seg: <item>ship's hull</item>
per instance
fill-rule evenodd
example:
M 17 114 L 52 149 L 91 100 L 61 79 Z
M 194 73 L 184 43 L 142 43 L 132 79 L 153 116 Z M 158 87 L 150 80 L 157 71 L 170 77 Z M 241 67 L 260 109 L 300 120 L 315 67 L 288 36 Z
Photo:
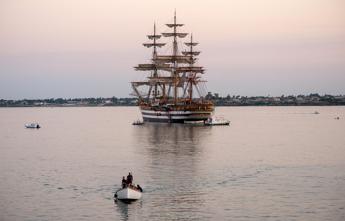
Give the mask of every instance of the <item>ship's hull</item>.
M 187 121 L 204 121 L 211 117 L 212 111 L 202 111 L 204 110 L 196 111 L 183 111 L 153 110 L 149 110 L 141 108 L 140 108 L 144 122 L 150 122 L 171 123 L 183 123 Z

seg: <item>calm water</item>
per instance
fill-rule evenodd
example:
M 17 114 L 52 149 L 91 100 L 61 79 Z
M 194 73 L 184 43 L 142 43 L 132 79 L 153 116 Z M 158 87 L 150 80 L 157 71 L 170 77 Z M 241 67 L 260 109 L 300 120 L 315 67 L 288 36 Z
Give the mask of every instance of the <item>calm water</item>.
M 134 126 L 130 124 L 140 116 L 137 107 L 115 107 L 85 108 L 0 108 L 0 220 L 189 220 L 345 220 L 345 107 L 243 107 L 217 108 L 217 113 L 232 121 L 230 127 L 203 127 L 183 125 L 173 125 L 149 124 L 142 126 Z M 131 171 L 134 175 L 134 182 L 141 185 L 145 192 L 142 200 L 129 204 L 117 203 L 113 202 L 113 193 L 120 187 L 121 177 Z M 24 129 L 24 124 L 36 120 L 42 125 L 42 129 Z M 334 120 L 337 115 L 341 120 Z M 311 113 L 319 111 L 318 115 Z

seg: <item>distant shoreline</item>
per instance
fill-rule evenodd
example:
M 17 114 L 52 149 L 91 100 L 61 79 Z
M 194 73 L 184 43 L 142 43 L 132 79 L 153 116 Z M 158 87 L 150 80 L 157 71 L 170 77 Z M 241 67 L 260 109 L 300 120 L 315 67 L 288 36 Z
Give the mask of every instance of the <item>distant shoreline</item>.
M 338 104 L 334 105 L 215 105 L 215 107 L 330 107 L 334 106 L 333 107 L 339 106 L 337 107 L 345 106 L 345 104 Z M 115 105 L 101 106 L 103 105 L 95 106 L 56 106 L 58 105 L 54 106 L 53 105 L 49 106 L 0 106 L 0 109 L 13 108 L 69 108 L 88 107 L 133 107 L 138 107 L 138 105 Z
M 204 98 L 210 100 L 217 106 L 345 106 L 345 95 L 320 95 L 316 93 L 307 95 L 289 96 L 272 97 L 268 96 L 254 96 L 250 97 L 244 96 L 232 96 L 220 97 L 217 93 L 213 94 L 210 91 Z M 112 97 L 110 98 L 81 98 L 65 99 L 61 98 L 39 99 L 33 99 L 11 100 L 0 99 L 0 107 L 92 107 L 115 106 L 137 106 L 138 98 L 120 98 Z

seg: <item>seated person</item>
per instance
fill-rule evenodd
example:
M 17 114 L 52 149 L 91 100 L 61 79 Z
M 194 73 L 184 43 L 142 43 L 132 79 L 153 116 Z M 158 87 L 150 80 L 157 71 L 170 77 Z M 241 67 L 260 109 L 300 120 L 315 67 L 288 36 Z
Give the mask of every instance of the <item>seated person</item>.
M 127 182 L 124 176 L 123 175 L 122 182 L 122 188 L 125 188 L 127 184 Z

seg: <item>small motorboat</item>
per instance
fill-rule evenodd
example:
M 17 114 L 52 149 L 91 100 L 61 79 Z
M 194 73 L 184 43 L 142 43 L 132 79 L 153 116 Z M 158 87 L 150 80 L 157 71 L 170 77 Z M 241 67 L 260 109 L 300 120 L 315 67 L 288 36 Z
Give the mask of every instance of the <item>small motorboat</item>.
M 230 121 L 223 118 L 217 117 L 212 117 L 208 118 L 205 122 L 205 125 L 209 126 L 224 125 L 229 125 L 230 123 Z
M 145 123 L 142 121 L 138 120 L 136 121 L 135 121 L 131 124 L 134 125 L 142 125 Z
M 29 124 L 25 124 L 25 127 L 28 128 L 38 129 L 41 128 L 39 124 L 37 123 L 31 123 Z
M 119 190 L 114 194 L 114 198 L 118 200 L 120 200 L 126 202 L 131 202 L 140 199 L 142 196 L 142 188 L 138 185 L 136 186 L 132 184 L 131 184 Z

